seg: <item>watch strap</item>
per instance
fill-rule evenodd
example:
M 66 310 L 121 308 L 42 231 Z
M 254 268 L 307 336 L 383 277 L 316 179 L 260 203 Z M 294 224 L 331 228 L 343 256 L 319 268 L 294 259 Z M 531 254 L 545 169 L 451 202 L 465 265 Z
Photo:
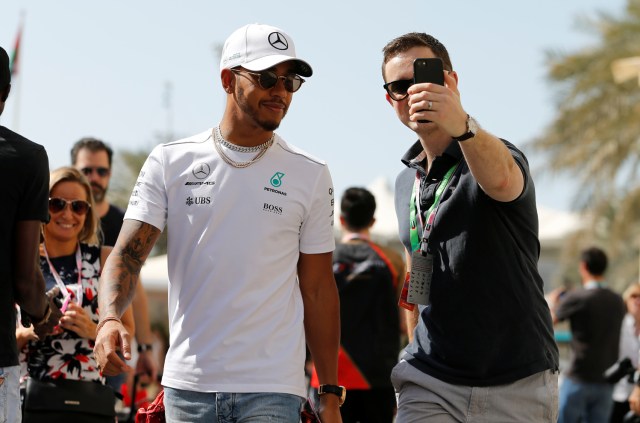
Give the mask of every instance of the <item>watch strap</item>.
M 470 121 L 471 117 L 468 113 L 467 116 L 465 123 L 466 127 L 466 132 L 463 134 L 457 137 L 452 137 L 453 140 L 459 142 L 465 141 L 475 136 L 476 134 L 471 130 L 470 125 Z
M 330 393 L 338 396 L 339 400 L 340 407 L 344 402 L 346 395 L 346 388 L 343 386 L 331 385 L 327 384 L 323 384 L 318 387 L 318 395 L 321 396 L 325 394 Z

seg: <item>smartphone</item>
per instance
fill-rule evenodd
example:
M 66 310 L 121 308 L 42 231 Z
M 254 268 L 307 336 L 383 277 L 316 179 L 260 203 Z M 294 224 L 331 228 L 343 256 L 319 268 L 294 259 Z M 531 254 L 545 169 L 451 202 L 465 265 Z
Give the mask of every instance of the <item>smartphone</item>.
M 413 63 L 414 69 L 414 84 L 419 83 L 435 83 L 440 85 L 444 85 L 444 76 L 443 63 L 440 58 L 416 58 Z
M 444 85 L 444 76 L 443 63 L 440 58 L 418 58 L 413 61 L 414 73 L 414 84 L 419 83 L 435 83 L 440 85 Z M 419 123 L 429 123 L 429 120 L 418 120 Z

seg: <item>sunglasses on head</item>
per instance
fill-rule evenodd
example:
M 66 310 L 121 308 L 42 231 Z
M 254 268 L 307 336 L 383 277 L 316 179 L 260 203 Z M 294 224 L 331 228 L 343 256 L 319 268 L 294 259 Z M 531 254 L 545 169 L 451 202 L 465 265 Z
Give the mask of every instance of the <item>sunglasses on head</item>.
M 89 203 L 83 200 L 68 200 L 60 198 L 49 198 L 49 211 L 52 213 L 58 213 L 62 211 L 66 208 L 67 204 L 70 204 L 72 212 L 79 215 L 85 215 L 91 207 Z
M 407 91 L 414 83 L 413 79 L 406 79 L 404 80 L 398 80 L 387 83 L 383 85 L 384 88 L 392 99 L 396 101 L 400 101 L 405 99 L 408 95 Z
M 109 175 L 111 170 L 105 167 L 85 167 L 80 170 L 86 176 L 88 176 L 95 172 L 101 177 L 105 177 Z
M 285 89 L 289 92 L 293 93 L 300 89 L 305 80 L 298 75 L 294 74 L 289 74 L 285 76 L 278 76 L 274 71 L 266 70 L 259 72 L 254 72 L 242 69 L 231 69 L 234 73 L 242 75 L 243 72 L 257 77 L 259 86 L 264 89 L 272 89 L 278 82 L 281 78 L 283 80 Z

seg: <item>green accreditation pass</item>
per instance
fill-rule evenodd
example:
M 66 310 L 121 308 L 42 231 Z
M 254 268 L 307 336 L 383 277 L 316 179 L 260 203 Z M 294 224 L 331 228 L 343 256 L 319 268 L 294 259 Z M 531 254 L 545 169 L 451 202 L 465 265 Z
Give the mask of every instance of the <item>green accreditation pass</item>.
M 428 251 L 429 239 L 435 222 L 435 218 L 443 195 L 460 163 L 459 161 L 447 171 L 436 188 L 434 202 L 425 214 L 426 218 L 423 222 L 420 207 L 420 176 L 417 172 L 410 203 L 410 239 L 412 248 L 411 265 L 408 284 L 406 284 L 406 303 L 413 304 L 428 305 L 429 303 L 434 264 L 434 255 Z M 418 222 L 423 229 L 422 238 L 419 237 Z

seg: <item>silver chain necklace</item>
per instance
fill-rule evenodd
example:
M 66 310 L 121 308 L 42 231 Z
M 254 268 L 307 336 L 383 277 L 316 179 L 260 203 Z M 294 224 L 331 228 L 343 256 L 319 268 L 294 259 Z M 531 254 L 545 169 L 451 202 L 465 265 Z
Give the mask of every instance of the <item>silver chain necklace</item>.
M 257 146 L 251 147 L 246 147 L 238 146 L 227 141 L 222 137 L 219 125 L 213 129 L 214 146 L 222 159 L 228 164 L 236 168 L 245 168 L 260 160 L 266 153 L 273 142 L 276 133 L 273 133 L 271 138 L 266 142 Z M 234 151 L 243 152 L 252 152 L 259 151 L 251 160 L 244 162 L 237 162 L 226 155 L 221 147 L 222 145 Z
M 232 143 L 221 137 L 220 140 L 220 144 L 230 150 L 235 151 L 242 153 L 251 153 L 260 151 L 268 146 L 271 141 L 271 139 L 262 144 L 255 146 L 250 147 L 240 146 Z

